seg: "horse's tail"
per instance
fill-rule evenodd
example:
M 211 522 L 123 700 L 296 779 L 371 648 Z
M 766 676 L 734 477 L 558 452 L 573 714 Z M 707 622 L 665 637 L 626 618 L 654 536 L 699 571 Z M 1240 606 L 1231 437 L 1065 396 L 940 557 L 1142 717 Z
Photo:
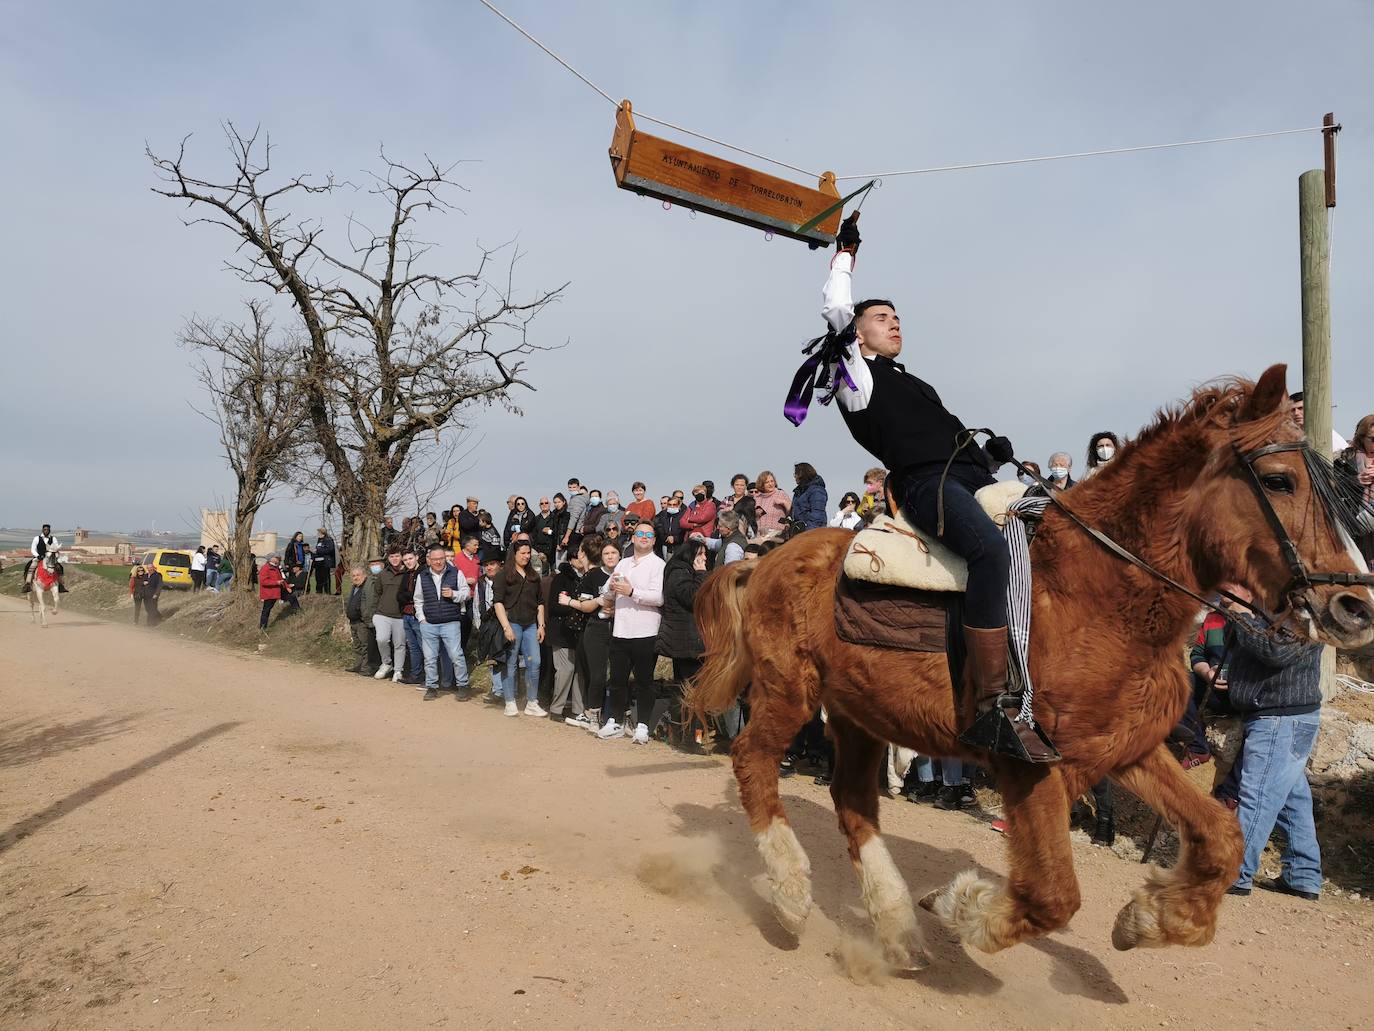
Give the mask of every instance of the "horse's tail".
M 757 563 L 751 560 L 741 560 L 718 569 L 709 576 L 696 595 L 693 608 L 705 649 L 705 663 L 692 682 L 685 699 L 687 709 L 705 722 L 706 716 L 726 711 L 749 683 L 752 658 L 744 633 L 744 620 L 741 603 L 745 588 Z

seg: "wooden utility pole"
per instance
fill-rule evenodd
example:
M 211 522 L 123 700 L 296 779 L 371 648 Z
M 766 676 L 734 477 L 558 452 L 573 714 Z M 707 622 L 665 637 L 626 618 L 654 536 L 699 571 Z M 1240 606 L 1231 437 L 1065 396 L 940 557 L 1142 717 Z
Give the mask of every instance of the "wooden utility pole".
M 1330 242 L 1327 209 L 1334 208 L 1336 201 L 1335 135 L 1341 129 L 1335 122 L 1333 113 L 1326 113 L 1323 122 L 1323 147 L 1324 167 L 1303 173 L 1299 180 L 1300 248 L 1302 330 L 1303 384 L 1306 436 L 1317 451 L 1329 460 L 1332 456 L 1330 293 Z
M 1340 130 L 1331 112 L 1323 120 L 1323 146 L 1324 168 L 1305 171 L 1299 179 L 1300 252 L 1304 420 L 1306 437 L 1316 451 L 1329 460 L 1332 456 L 1331 336 L 1330 327 L 1330 236 L 1327 210 L 1336 204 L 1335 134 Z M 1320 677 L 1323 700 L 1329 700 L 1334 692 L 1335 648 L 1323 648 Z
M 1326 204 L 1325 173 L 1321 168 L 1302 173 L 1299 181 L 1300 245 L 1302 337 L 1302 382 L 1306 436 L 1313 447 L 1330 460 L 1332 443 L 1329 266 L 1329 235 Z

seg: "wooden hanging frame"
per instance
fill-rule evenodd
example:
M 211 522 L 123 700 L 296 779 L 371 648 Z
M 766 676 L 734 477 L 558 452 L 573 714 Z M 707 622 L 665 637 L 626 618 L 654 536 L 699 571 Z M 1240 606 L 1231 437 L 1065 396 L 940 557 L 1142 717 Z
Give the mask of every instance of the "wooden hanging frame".
M 816 190 L 635 129 L 631 101 L 624 100 L 618 110 L 609 156 L 618 187 L 811 244 L 812 248 L 833 244 L 843 212 L 837 207 L 813 227 L 798 231 L 834 206 L 840 198 L 833 171 L 822 174 Z

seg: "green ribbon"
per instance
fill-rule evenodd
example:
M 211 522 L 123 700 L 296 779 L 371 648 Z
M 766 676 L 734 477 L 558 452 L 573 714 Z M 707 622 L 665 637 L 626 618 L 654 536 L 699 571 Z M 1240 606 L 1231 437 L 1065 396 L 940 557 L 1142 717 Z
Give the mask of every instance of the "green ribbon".
M 839 200 L 808 221 L 797 227 L 794 232 L 799 235 L 803 235 L 814 229 L 834 213 L 843 209 L 850 201 L 873 188 L 877 181 L 876 178 Z

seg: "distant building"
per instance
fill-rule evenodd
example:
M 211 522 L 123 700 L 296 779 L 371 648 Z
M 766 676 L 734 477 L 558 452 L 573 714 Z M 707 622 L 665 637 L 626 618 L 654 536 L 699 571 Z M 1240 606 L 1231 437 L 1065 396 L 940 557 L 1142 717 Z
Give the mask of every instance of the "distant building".
M 227 510 L 213 510 L 202 508 L 201 513 L 202 522 L 199 546 L 216 548 L 223 553 L 230 545 L 232 536 L 230 514 Z M 278 552 L 278 534 L 274 531 L 261 531 L 250 536 L 250 550 L 257 558 L 265 558 Z
M 64 561 L 77 564 L 132 564 L 137 546 L 132 541 L 120 536 L 92 536 L 88 530 L 78 527 L 74 532 L 71 544 L 62 548 L 62 556 Z

